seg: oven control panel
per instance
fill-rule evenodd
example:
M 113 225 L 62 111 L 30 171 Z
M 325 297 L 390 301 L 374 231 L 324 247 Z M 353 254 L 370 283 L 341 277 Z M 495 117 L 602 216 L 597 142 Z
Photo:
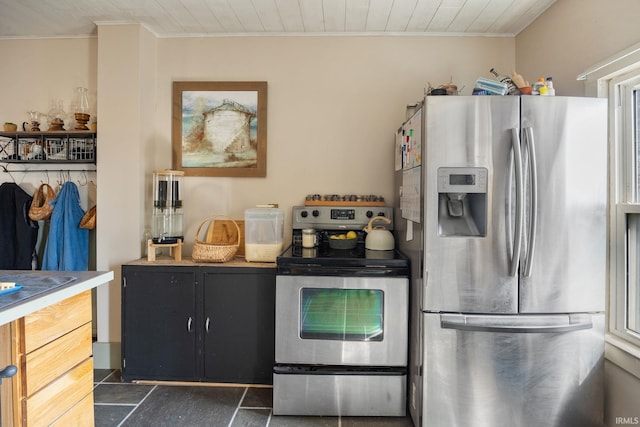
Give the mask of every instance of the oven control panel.
M 360 230 L 367 225 L 371 218 L 377 216 L 381 216 L 389 218 L 393 221 L 393 208 L 389 207 L 365 206 L 349 207 L 343 206 L 339 207 L 325 206 L 294 206 L 292 209 L 292 229 L 314 228 L 326 230 L 334 230 L 347 229 Z M 392 230 L 392 224 L 387 227 Z M 382 225 L 382 223 L 376 225 Z
M 355 210 L 353 209 L 331 209 L 330 215 L 332 220 L 354 220 L 355 218 Z

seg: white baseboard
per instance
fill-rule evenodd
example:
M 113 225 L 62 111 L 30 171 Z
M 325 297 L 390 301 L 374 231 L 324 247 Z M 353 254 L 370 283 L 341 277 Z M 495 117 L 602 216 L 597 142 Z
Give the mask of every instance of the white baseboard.
M 117 342 L 93 342 L 93 349 L 94 369 L 121 369 L 121 343 Z

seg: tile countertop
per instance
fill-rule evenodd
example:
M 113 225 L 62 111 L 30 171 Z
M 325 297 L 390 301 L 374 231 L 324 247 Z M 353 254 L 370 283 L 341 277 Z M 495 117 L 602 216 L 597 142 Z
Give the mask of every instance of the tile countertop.
M 39 271 L 17 270 L 0 270 L 0 282 L 14 282 L 23 286 L 21 290 L 0 295 L 0 325 L 10 322 L 87 290 L 108 282 L 114 278 L 113 271 Z

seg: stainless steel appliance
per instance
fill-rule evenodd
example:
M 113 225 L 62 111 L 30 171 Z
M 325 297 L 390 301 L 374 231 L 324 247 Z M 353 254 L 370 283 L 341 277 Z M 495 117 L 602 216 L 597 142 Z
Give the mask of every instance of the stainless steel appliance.
M 276 299 L 276 332 L 273 401 L 273 413 L 279 415 L 405 416 L 406 412 L 406 372 L 408 348 L 408 260 L 398 252 L 365 249 L 363 229 L 374 215 L 392 218 L 392 207 L 342 206 L 297 206 L 292 209 L 293 245 L 277 258 Z M 353 231 L 357 234 L 357 243 L 353 249 L 333 249 L 328 245 L 331 234 Z M 302 229 L 316 229 L 318 246 L 311 248 L 303 247 Z
M 418 112 L 403 124 L 396 137 L 396 183 L 399 196 L 395 214 L 395 234 L 400 249 L 411 259 L 411 315 L 408 407 L 416 426 L 454 426 L 463 427 L 598 426 L 603 424 L 603 369 L 606 248 L 606 101 L 586 98 L 515 96 L 427 96 Z

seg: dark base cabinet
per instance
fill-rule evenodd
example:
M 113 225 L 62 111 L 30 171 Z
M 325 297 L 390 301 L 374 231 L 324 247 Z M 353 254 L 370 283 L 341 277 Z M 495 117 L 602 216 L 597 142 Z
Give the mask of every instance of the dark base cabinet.
M 197 378 L 197 361 L 198 340 L 195 321 L 197 298 L 195 272 L 176 269 L 169 271 L 150 268 L 133 268 L 123 267 L 122 322 L 123 379 L 160 379 L 191 380 Z
M 123 381 L 142 380 L 199 381 L 254 384 L 272 384 L 272 372 L 274 361 L 275 283 L 275 268 L 186 265 L 136 265 L 122 265 L 122 377 Z

